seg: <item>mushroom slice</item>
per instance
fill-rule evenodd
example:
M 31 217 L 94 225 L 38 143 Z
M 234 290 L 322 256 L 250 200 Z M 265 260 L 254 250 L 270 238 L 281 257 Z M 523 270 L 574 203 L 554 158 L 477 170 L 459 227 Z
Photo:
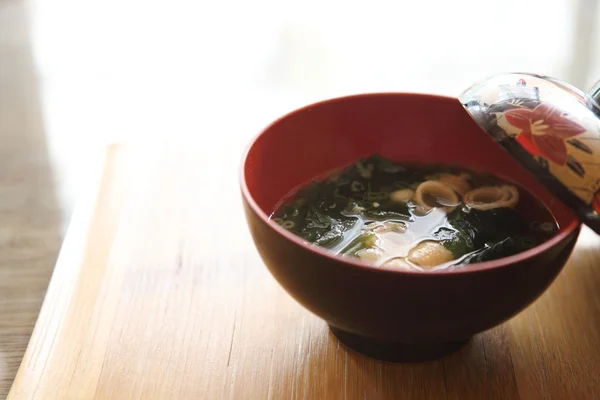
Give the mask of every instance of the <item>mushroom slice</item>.
M 385 266 L 395 268 L 401 270 L 420 270 L 419 268 L 412 265 L 408 262 L 402 257 L 397 257 L 399 258 L 394 258 L 384 263 L 383 266 Z
M 464 175 L 466 174 L 456 175 L 445 173 L 440 174 L 439 182 L 446 184 L 462 197 L 469 191 L 471 190 L 471 187 L 467 180 L 468 176 Z
M 519 194 L 518 190 L 515 186 L 507 185 L 501 186 L 491 186 L 474 189 L 465 194 L 464 199 L 463 198 L 465 205 L 471 208 L 481 210 L 489 210 L 498 208 L 509 207 L 511 208 L 517 206 L 519 199 Z
M 390 198 L 393 202 L 398 203 L 404 203 L 410 201 L 414 196 L 414 191 L 411 189 L 400 189 L 390 193 Z
M 453 260 L 454 258 L 451 251 L 447 249 L 442 245 L 434 241 L 422 241 L 410 251 L 407 258 L 412 263 L 418 266 L 426 269 L 440 265 Z
M 505 207 L 514 208 L 518 204 L 519 200 L 519 193 L 518 189 L 514 186 L 510 185 L 505 185 L 501 187 L 503 188 L 503 189 L 507 194 L 506 203 Z
M 374 232 L 379 234 L 391 232 L 401 233 L 405 233 L 407 229 L 407 225 L 403 222 L 389 221 L 387 221 L 382 224 L 377 226 L 373 229 Z
M 372 262 L 376 262 L 380 257 L 380 253 L 378 249 L 376 248 L 370 248 L 359 251 L 356 254 L 361 261 Z
M 426 211 L 430 210 L 433 208 L 440 208 L 446 212 L 450 212 L 456 208 L 460 204 L 460 200 L 456 192 L 449 186 L 439 181 L 430 180 L 422 183 L 417 187 L 415 194 L 415 200 L 422 209 Z

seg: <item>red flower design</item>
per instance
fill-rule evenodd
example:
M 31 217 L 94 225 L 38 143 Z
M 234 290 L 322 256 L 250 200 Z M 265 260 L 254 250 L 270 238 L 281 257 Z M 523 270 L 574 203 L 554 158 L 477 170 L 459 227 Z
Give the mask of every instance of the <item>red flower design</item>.
M 518 108 L 505 111 L 504 115 L 509 123 L 522 131 L 515 138 L 527 151 L 533 155 L 540 155 L 553 162 L 560 165 L 565 165 L 567 161 L 568 157 L 565 141 L 570 138 L 585 132 L 585 128 L 579 124 L 562 116 L 561 110 L 551 105 L 545 104 L 541 104 L 533 109 L 522 108 Z
M 593 207 L 596 212 L 600 214 L 600 191 L 598 191 L 595 195 L 595 197 L 593 203 Z

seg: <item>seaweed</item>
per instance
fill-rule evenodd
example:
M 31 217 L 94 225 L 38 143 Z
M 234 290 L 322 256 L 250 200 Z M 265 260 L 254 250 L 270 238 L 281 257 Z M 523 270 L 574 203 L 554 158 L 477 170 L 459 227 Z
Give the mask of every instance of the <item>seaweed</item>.
M 465 264 L 488 261 L 516 254 L 519 251 L 516 242 L 513 238 L 509 237 L 488 245 L 483 248 L 464 258 L 461 263 Z
M 324 180 L 316 181 L 284 199 L 282 204 L 272 216 L 272 220 L 284 228 L 312 243 L 337 251 L 343 246 L 342 254 L 356 256 L 358 252 L 377 245 L 377 235 L 367 230 L 359 230 L 360 225 L 374 221 L 400 221 L 413 222 L 422 217 L 413 213 L 414 203 L 393 202 L 388 194 L 398 189 L 413 188 L 425 179 L 438 179 L 440 170 L 457 174 L 467 171 L 457 166 L 419 165 L 414 168 L 409 168 L 376 155 L 358 161 Z M 531 228 L 541 223 L 532 224 L 512 208 L 502 208 L 490 210 L 464 209 L 457 208 L 447 216 L 446 224 L 440 227 L 428 238 L 436 240 L 451 252 L 460 265 L 503 257 L 517 253 L 535 245 L 553 234 L 556 230 L 548 229 L 544 230 Z M 473 187 L 499 183 L 498 179 L 489 174 L 468 172 Z M 578 165 L 569 165 L 577 173 Z
M 405 167 L 399 164 L 394 163 L 391 161 L 376 154 L 375 154 L 367 159 L 367 162 L 373 164 L 377 170 L 389 174 L 397 174 L 400 172 L 406 171 Z
M 444 247 L 452 252 L 454 258 L 457 259 L 474 250 L 472 240 L 462 232 L 443 227 L 437 230 L 433 235 Z
M 462 260 L 461 264 L 465 264 L 488 261 L 506 257 L 517 254 L 538 244 L 538 243 L 532 236 L 515 236 L 513 237 L 508 237 L 502 240 L 486 245 L 480 250 L 466 257 Z
M 467 211 L 462 211 L 456 215 L 449 221 L 451 226 L 461 233 L 465 238 L 469 238 L 472 242 L 475 248 L 479 248 L 489 243 L 504 239 L 512 234 L 524 232 L 528 229 L 528 222 L 521 217 L 516 211 L 510 208 L 499 208 L 497 209 L 483 211 L 474 209 Z

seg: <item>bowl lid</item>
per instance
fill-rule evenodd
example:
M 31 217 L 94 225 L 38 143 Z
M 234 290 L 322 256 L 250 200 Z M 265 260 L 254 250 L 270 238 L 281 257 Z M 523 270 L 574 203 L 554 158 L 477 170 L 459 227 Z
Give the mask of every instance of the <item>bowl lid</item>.
M 538 75 L 521 73 L 512 73 L 492 77 L 474 85 L 464 92 L 459 98 L 464 107 L 481 128 L 552 193 L 577 214 L 581 221 L 600 234 L 600 114 L 594 99 L 575 88 L 555 79 Z

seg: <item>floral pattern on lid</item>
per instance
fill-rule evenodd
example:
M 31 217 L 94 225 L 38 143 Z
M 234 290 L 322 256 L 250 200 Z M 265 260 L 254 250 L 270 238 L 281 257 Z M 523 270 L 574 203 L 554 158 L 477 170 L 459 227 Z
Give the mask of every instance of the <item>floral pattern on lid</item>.
M 576 122 L 568 119 L 561 114 L 560 110 L 551 105 L 542 103 L 533 109 L 521 108 L 512 109 L 505 112 L 504 116 L 511 125 L 521 130 L 521 133 L 516 138 L 519 143 L 533 155 L 540 155 L 553 162 L 560 165 L 566 165 L 568 158 L 566 140 L 572 138 L 585 132 L 585 128 Z
M 573 87 L 550 78 L 528 74 L 510 74 L 494 77 L 472 87 L 460 97 L 462 104 L 476 122 L 522 165 L 553 193 L 574 210 L 585 223 L 600 234 L 600 119 L 587 106 L 585 95 Z

